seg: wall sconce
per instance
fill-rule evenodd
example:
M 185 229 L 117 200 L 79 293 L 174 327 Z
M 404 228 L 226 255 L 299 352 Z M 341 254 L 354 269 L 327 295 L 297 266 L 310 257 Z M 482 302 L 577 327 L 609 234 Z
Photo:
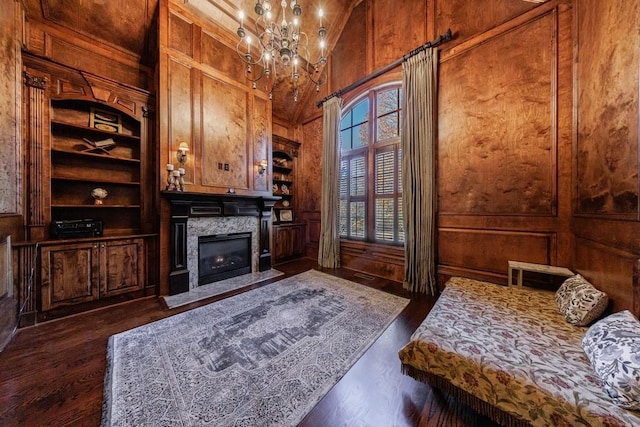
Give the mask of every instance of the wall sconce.
M 264 159 L 257 165 L 258 169 L 258 174 L 260 175 L 264 175 L 267 169 L 268 164 L 266 159 Z
M 178 149 L 176 154 L 178 162 L 183 165 L 186 163 L 187 159 L 187 153 L 189 150 L 188 146 L 186 142 L 181 142 L 179 145 Z

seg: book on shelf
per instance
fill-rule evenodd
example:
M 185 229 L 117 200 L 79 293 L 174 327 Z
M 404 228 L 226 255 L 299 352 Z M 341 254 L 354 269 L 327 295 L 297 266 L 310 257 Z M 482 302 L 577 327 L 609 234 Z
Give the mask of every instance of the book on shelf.
M 96 141 L 92 141 L 86 138 L 83 138 L 84 141 L 90 145 L 97 148 L 101 148 L 105 149 L 113 147 L 116 145 L 115 141 L 111 138 L 103 139 L 105 140 Z

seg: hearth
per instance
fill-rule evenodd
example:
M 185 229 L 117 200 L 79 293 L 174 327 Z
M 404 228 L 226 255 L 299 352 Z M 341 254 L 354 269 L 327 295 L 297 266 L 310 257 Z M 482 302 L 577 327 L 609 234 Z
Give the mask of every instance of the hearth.
M 198 236 L 198 285 L 203 285 L 244 274 L 251 273 L 251 233 L 236 233 L 222 235 Z

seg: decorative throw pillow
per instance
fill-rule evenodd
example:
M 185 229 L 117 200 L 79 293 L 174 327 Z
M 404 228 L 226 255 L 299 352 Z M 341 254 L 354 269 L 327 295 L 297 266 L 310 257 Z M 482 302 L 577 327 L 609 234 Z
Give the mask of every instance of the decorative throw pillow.
M 568 323 L 579 326 L 587 326 L 599 317 L 606 310 L 608 303 L 608 297 L 605 293 L 598 290 L 590 283 L 580 275 L 578 274 L 565 280 L 555 294 L 555 300 L 560 312 Z
M 640 323 L 629 310 L 610 315 L 592 325 L 587 331 L 582 341 L 582 346 L 596 374 L 602 382 L 605 391 L 616 405 L 633 410 L 640 410 Z

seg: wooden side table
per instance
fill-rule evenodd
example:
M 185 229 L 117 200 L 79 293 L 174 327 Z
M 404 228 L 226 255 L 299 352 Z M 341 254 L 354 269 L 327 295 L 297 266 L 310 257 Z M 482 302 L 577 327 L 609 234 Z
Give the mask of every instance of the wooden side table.
M 569 277 L 576 274 L 567 268 L 563 267 L 514 261 L 509 260 L 508 263 L 508 285 L 512 286 L 513 273 L 517 272 L 517 286 L 523 286 L 523 272 L 525 271 L 539 273 Z

